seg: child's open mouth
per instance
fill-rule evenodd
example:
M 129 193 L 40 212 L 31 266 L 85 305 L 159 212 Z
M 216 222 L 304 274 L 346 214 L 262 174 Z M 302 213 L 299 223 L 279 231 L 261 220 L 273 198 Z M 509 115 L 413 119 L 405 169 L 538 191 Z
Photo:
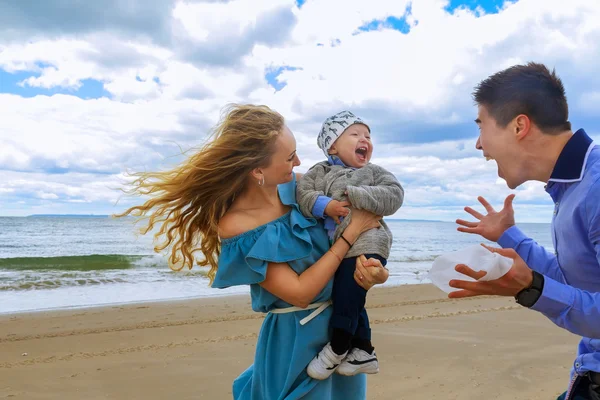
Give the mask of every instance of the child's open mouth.
M 368 148 L 363 146 L 356 149 L 356 153 L 360 161 L 366 161 L 368 149 L 366 149 Z

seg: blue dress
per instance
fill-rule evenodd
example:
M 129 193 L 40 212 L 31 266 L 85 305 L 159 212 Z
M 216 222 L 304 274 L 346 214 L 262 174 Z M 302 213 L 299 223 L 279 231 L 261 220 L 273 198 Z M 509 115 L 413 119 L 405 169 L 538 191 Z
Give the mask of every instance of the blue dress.
M 351 400 L 366 399 L 366 376 L 362 374 L 350 377 L 334 374 L 326 380 L 315 380 L 306 374 L 307 365 L 329 340 L 329 321 L 333 307 L 327 307 L 324 311 L 302 326 L 299 321 L 315 310 L 305 310 L 281 314 L 267 313 L 261 328 L 257 342 L 254 363 L 233 381 L 233 398 L 237 400 L 292 400 L 297 399 L 332 400 Z M 278 187 L 279 196 L 283 204 L 293 207 L 290 211 L 279 218 L 240 235 L 222 240 L 217 273 L 212 287 L 224 288 L 236 285 L 250 285 L 253 311 L 266 313 L 275 308 L 286 308 L 292 305 L 271 294 L 257 284 L 265 280 L 268 262 L 287 262 L 294 271 L 300 274 L 316 262 L 329 248 L 329 241 L 323 226 L 314 219 L 306 219 L 297 207 L 295 195 L 296 182 L 295 175 L 293 180 Z M 321 302 L 331 299 L 332 279 L 312 302 Z

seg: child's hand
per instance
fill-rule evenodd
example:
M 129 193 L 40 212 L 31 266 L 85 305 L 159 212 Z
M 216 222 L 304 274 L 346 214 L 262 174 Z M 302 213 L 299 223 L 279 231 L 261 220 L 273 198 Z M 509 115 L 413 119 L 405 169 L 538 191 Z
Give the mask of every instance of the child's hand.
M 340 224 L 339 216 L 345 217 L 349 214 L 349 210 L 347 207 L 351 205 L 351 203 L 347 201 L 343 201 L 331 200 L 328 204 L 325 209 L 325 214 L 334 219 L 337 224 Z

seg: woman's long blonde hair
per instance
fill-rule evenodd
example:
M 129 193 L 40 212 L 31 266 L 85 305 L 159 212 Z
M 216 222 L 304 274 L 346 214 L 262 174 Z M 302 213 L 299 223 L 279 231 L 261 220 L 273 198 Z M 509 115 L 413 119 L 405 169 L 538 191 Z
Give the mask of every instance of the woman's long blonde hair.
M 154 250 L 159 252 L 170 246 L 169 267 L 177 271 L 186 266 L 191 270 L 195 260 L 194 253 L 200 251 L 205 258 L 197 261 L 199 266 L 211 265 L 208 276 L 212 285 L 217 270 L 220 242 L 218 235 L 218 223 L 235 199 L 244 189 L 251 171 L 256 168 L 268 166 L 274 150 L 274 142 L 284 126 L 284 117 L 266 106 L 234 105 L 226 107 L 208 142 L 179 166 L 166 172 L 143 172 L 132 174 L 136 179 L 131 183 L 132 189 L 125 191 L 130 194 L 151 196 L 144 204 L 131 207 L 115 217 L 130 215 L 149 218 L 141 233 L 146 234 L 159 223 L 160 229 L 154 236 L 155 240 L 165 236 L 163 241 L 155 245 Z

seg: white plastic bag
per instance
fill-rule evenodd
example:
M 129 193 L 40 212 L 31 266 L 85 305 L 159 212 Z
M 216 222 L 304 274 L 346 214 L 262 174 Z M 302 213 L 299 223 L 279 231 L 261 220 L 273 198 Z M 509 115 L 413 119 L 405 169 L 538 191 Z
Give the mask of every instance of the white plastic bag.
M 487 272 L 485 276 L 480 279 L 480 281 L 486 281 L 500 278 L 508 272 L 513 264 L 513 260 L 490 251 L 482 246 L 478 244 L 454 252 L 445 254 L 438 257 L 434 260 L 432 267 L 429 272 L 429 279 L 439 288 L 445 292 L 449 293 L 460 289 L 450 287 L 448 284 L 450 280 L 455 279 L 470 281 L 476 281 L 466 275 L 460 273 L 455 270 L 456 265 L 463 264 L 468 266 L 475 271 L 483 270 Z

